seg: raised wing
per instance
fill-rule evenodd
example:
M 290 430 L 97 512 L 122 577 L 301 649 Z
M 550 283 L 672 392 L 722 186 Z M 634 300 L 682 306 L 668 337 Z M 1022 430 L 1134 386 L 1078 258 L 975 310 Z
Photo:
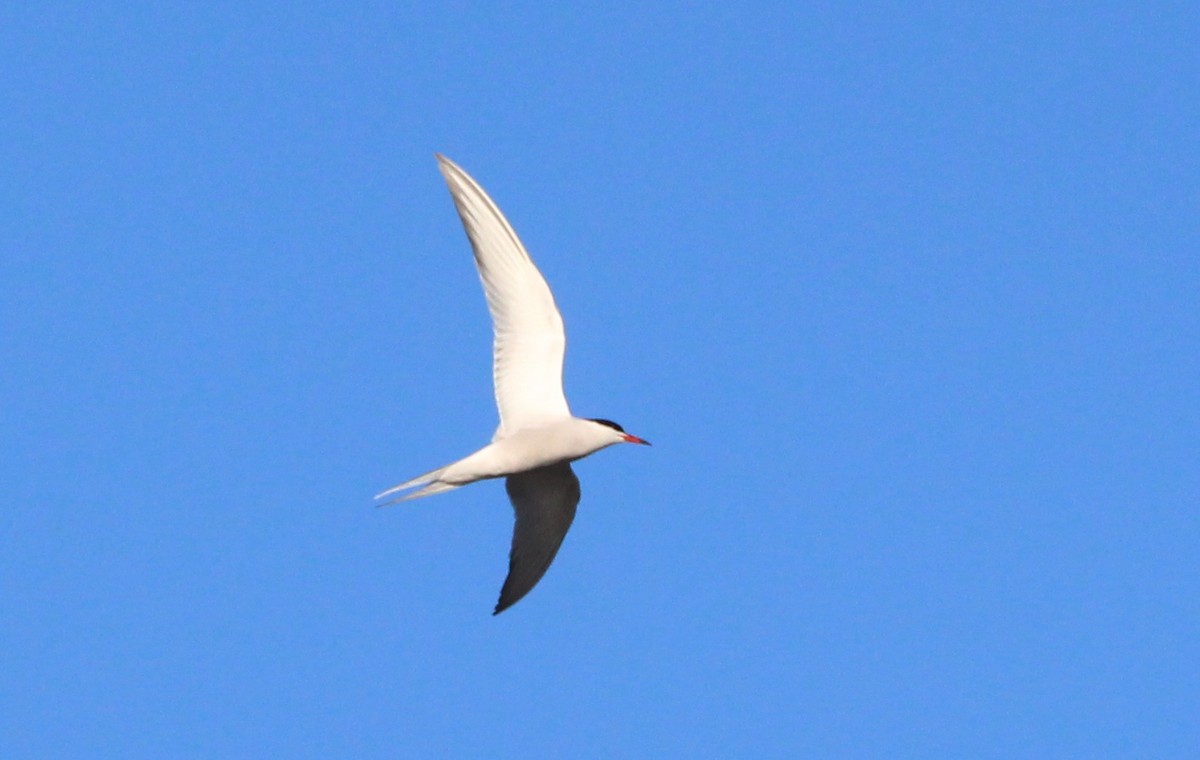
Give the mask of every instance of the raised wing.
M 573 520 L 581 494 L 579 482 L 568 463 L 561 462 L 509 476 L 506 480 L 506 489 L 515 512 L 515 522 L 510 555 L 509 571 L 493 614 L 498 614 L 520 600 L 540 581 L 553 560 Z
M 436 157 L 470 241 L 494 325 L 494 389 L 501 423 L 495 437 L 501 438 L 521 428 L 571 415 L 561 385 L 565 342 L 563 323 L 549 287 L 499 208 L 473 179 L 450 160 L 440 154 Z

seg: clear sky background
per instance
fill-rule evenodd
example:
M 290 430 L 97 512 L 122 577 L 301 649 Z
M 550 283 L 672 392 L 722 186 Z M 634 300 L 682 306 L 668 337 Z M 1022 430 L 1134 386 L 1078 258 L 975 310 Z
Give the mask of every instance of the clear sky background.
M 0 13 L 0 605 L 0 757 L 11 758 L 144 757 L 1184 757 L 1200 746 L 1200 62 L 1195 3 L 664 3 L 469 3 L 8 4 Z M 512 514 L 499 481 L 381 510 L 373 493 L 475 450 L 494 432 L 489 321 L 465 237 L 433 158 L 443 151 L 476 177 L 506 211 L 554 289 L 568 327 L 567 394 L 577 414 L 612 418 L 656 445 L 610 449 L 578 464 L 584 498 L 560 556 L 540 586 L 506 614 L 490 616 L 506 567 Z

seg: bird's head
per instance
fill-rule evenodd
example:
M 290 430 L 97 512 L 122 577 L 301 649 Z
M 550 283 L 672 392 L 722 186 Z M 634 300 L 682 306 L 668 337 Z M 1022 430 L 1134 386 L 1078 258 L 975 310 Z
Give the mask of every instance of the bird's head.
M 636 436 L 626 433 L 620 425 L 610 420 L 599 418 L 592 418 L 587 421 L 594 423 L 598 426 L 608 429 L 608 434 L 613 438 L 612 443 L 618 443 L 622 442 L 646 445 L 651 445 L 649 442 Z

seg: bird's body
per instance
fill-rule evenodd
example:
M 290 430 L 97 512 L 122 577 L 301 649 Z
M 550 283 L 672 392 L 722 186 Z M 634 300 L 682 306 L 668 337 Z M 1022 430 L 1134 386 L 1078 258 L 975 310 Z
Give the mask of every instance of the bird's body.
M 498 207 L 471 177 L 441 154 L 438 161 L 474 251 L 475 259 L 493 320 L 495 334 L 493 376 L 500 423 L 491 443 L 465 458 L 412 479 L 379 494 L 378 498 L 406 491 L 393 502 L 428 496 L 481 480 L 503 477 L 516 515 L 508 574 L 495 613 L 499 613 L 523 597 L 540 580 L 556 553 L 572 521 L 580 496 L 579 483 L 569 463 L 616 443 L 647 443 L 607 420 L 578 418 L 571 415 L 561 386 L 565 340 L 563 322 L 548 286 Z
M 427 487 L 402 496 L 397 500 L 405 500 L 448 490 L 481 480 L 502 477 L 561 462 L 571 462 L 626 439 L 612 435 L 612 429 L 592 421 L 573 417 L 567 417 L 535 427 L 520 428 L 509 435 L 495 440 L 467 457 L 396 486 L 380 494 L 379 498 L 427 483 Z

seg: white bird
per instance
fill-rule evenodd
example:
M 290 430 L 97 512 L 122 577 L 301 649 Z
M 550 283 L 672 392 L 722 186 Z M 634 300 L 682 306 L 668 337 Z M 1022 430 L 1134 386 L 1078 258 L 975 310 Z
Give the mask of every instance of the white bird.
M 481 480 L 503 477 L 516 516 L 507 575 L 493 614 L 498 614 L 525 596 L 541 579 L 555 556 L 573 520 L 580 497 L 580 485 L 569 463 L 620 442 L 650 445 L 610 420 L 577 418 L 569 411 L 562 385 L 565 338 L 563 322 L 550 289 L 501 211 L 477 182 L 444 155 L 436 158 L 470 241 L 494 326 L 493 382 L 500 423 L 491 443 L 465 458 L 412 479 L 380 493 L 375 499 L 416 488 L 384 504 L 437 494 Z

